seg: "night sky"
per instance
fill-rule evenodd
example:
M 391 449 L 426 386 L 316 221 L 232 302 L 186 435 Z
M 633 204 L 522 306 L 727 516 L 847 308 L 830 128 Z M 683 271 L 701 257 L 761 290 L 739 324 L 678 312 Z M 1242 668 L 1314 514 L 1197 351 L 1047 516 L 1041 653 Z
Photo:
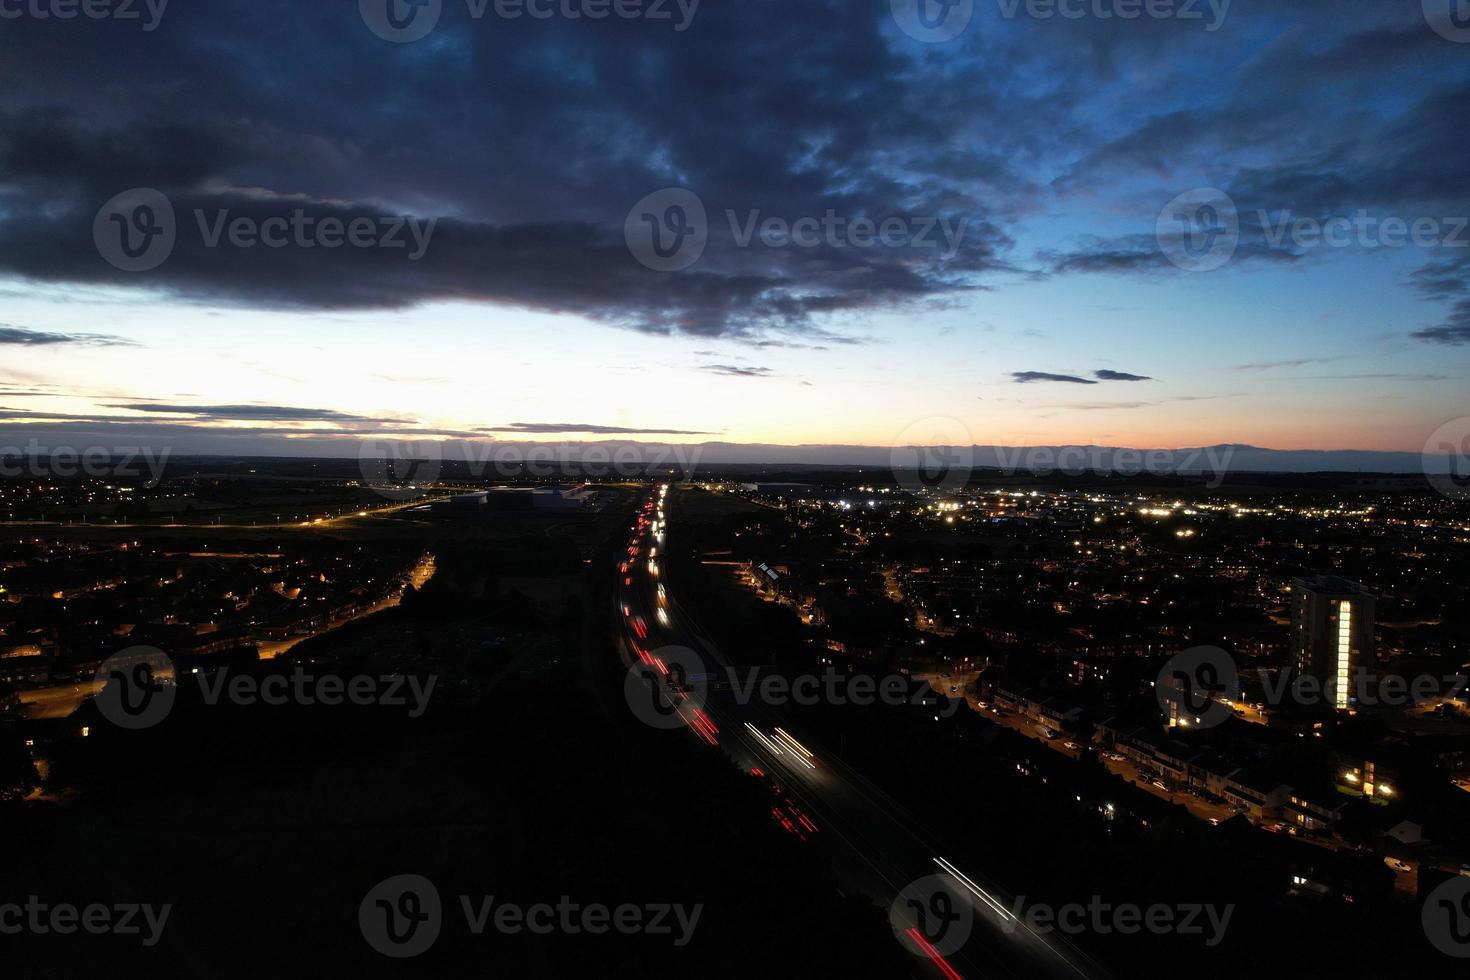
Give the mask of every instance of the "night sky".
M 670 0 L 639 16 L 569 17 L 598 3 L 566 0 L 513 19 L 459 0 L 418 7 L 394 0 L 195 0 L 133 5 L 136 19 L 38 16 L 51 0 L 0 0 L 0 443 L 156 439 L 196 451 L 349 453 L 361 435 L 887 445 L 915 421 L 955 418 L 981 443 L 1079 443 L 1420 451 L 1431 432 L 1464 412 L 1470 330 L 1470 32 L 1420 0 L 1245 0 L 1191 3 L 1190 17 L 1101 17 L 1119 4 L 1074 4 L 1083 16 L 1036 18 L 1009 0 L 977 0 L 956 37 L 940 38 L 898 0 Z M 174 212 L 170 251 L 154 268 L 125 272 L 99 242 L 133 222 L 139 197 L 123 198 L 120 226 L 107 216 L 120 193 L 155 190 Z M 236 244 L 222 223 L 244 218 L 255 228 L 295 215 L 373 230 L 374 245 Z M 645 237 L 655 229 L 689 238 L 666 272 Z M 1287 230 L 1336 218 L 1356 222 L 1336 244 Z M 383 2 L 420 39 L 384 39 Z M 1207 223 L 1181 239 L 1172 201 Z M 800 242 L 762 225 L 771 217 L 812 232 Z M 1223 227 L 1230 253 L 1201 254 Z M 1393 242 L 1392 220 L 1420 233 Z

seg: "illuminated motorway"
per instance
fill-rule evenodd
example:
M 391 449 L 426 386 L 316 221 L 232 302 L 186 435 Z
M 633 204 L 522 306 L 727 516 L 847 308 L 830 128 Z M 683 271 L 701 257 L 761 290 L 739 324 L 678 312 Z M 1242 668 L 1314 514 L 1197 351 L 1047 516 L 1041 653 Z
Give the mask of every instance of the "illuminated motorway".
M 734 697 L 703 689 L 699 675 L 683 677 L 687 664 L 669 663 L 683 658 L 721 677 L 729 666 L 716 647 L 681 610 L 657 551 L 664 537 L 663 487 L 642 508 L 617 576 L 624 659 L 635 666 L 652 699 L 656 692 L 692 733 L 773 788 L 772 817 L 788 831 L 822 850 L 844 891 L 866 894 L 886 908 L 909 909 L 895 932 L 915 956 L 911 977 L 1102 977 L 1104 972 L 1059 936 L 1036 934 L 1013 916 L 1014 898 L 981 875 L 948 862 L 952 852 L 941 846 L 911 814 L 844 762 L 804 742 L 773 706 L 737 702 Z M 958 923 L 955 910 L 969 913 L 974 925 L 957 924 L 946 930 L 931 927 L 936 918 Z M 929 920 L 928 938 L 901 926 Z M 693 659 L 679 653 L 677 647 L 694 651 Z

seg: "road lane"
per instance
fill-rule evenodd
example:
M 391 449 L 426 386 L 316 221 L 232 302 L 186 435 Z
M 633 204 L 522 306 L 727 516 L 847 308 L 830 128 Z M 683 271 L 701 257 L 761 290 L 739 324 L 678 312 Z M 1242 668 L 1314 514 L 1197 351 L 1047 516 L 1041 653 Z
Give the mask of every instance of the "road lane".
M 795 734 L 775 706 L 744 702 L 721 691 L 706 691 L 700 709 L 718 731 L 715 740 L 728 757 L 747 772 L 758 770 L 769 775 L 819 826 L 810 842 L 825 849 L 842 885 L 864 893 L 885 906 L 892 904 L 910 883 L 938 874 L 953 901 L 970 905 L 975 925 L 962 950 L 946 958 L 965 977 L 1101 977 L 1102 970 L 1059 937 L 1036 935 L 1010 914 L 1014 898 L 982 877 L 939 861 L 947 854 L 913 815 L 840 759 L 807 744 L 814 757 L 807 762 L 790 741 Z M 653 559 L 658 573 L 650 572 L 649 551 L 659 545 L 651 524 L 633 535 L 638 552 L 619 575 L 619 602 L 629 609 L 624 619 L 631 648 L 653 654 L 662 646 L 689 648 L 718 676 L 729 677 L 730 662 L 679 605 L 666 563 Z M 949 976 L 931 959 L 915 956 L 915 976 Z M 630 621 L 642 615 L 649 635 L 641 640 L 631 632 Z

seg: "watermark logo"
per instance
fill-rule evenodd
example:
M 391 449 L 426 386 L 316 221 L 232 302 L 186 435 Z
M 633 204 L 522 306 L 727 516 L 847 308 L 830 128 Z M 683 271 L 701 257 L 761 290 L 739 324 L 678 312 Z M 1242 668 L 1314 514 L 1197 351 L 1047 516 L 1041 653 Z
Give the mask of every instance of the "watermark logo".
M 1156 222 L 1156 238 L 1163 254 L 1175 266 L 1186 271 L 1205 272 L 1217 269 L 1229 262 L 1236 252 L 1240 236 L 1238 211 L 1230 196 L 1217 188 L 1197 188 L 1174 197 L 1161 211 Z
M 443 464 L 443 449 L 440 442 L 433 440 L 406 440 L 383 439 L 379 440 L 365 440 L 359 444 L 359 469 L 367 486 L 384 498 L 395 501 L 417 499 L 437 482 Z
M 1442 37 L 1455 43 L 1470 43 L 1470 0 L 1422 0 L 1422 4 L 1424 15 L 1431 28 Z
M 156 647 L 136 646 L 124 650 L 106 659 L 93 676 L 96 687 L 95 703 L 102 716 L 119 728 L 127 730 L 140 730 L 160 724 L 170 714 L 177 696 L 176 671 L 170 658 Z
M 701 258 L 708 244 L 709 224 L 704 203 L 696 194 L 685 188 L 665 188 L 646 196 L 633 206 L 625 219 L 624 232 L 625 241 L 630 253 L 639 263 L 652 270 L 660 272 L 675 272 L 688 268 Z
M 418 41 L 429 35 L 437 26 L 443 11 L 443 0 L 359 0 L 359 10 L 363 21 L 371 32 L 383 40 L 400 44 Z
M 93 231 L 94 244 L 104 260 L 122 272 L 137 273 L 151 271 L 167 260 L 172 253 L 177 241 L 177 223 L 172 203 L 159 191 L 149 188 L 135 188 L 116 195 L 101 207 L 94 218 Z
M 887 214 L 881 217 L 844 215 L 829 207 L 820 215 L 783 216 L 766 213 L 758 209 L 724 209 L 730 244 L 739 249 L 901 249 L 948 262 L 962 249 L 971 220 L 969 216 Z M 685 188 L 667 188 L 646 196 L 631 209 L 625 220 L 624 233 L 629 252 L 642 264 L 656 271 L 680 271 L 696 263 L 706 251 L 711 231 L 706 206 L 699 196 Z
M 198 669 L 182 676 L 167 654 L 153 647 L 139 646 L 125 650 L 107 659 L 95 673 L 95 703 L 104 717 L 120 728 L 138 731 L 162 723 L 172 711 L 184 678 L 193 677 L 203 703 L 212 707 L 224 702 L 247 707 L 258 705 L 277 707 L 288 705 L 337 707 L 343 705 L 405 708 L 409 718 L 419 719 L 427 710 L 438 681 L 437 675 L 356 675 L 349 677 L 309 674 L 301 664 L 294 665 L 290 673 L 232 674 L 227 667 L 212 671 Z
M 192 213 L 202 249 L 211 250 L 227 247 L 240 250 L 293 248 L 304 251 L 339 248 L 405 250 L 407 261 L 418 261 L 427 253 L 439 219 L 407 216 L 317 216 L 300 207 L 262 218 L 232 213 L 229 208 L 193 209 Z M 174 208 L 168 198 L 156 189 L 140 188 L 121 193 L 103 205 L 94 219 L 93 236 L 98 253 L 116 268 L 133 274 L 154 270 L 168 260 L 178 243 L 180 232 Z
M 1191 727 L 1208 728 L 1221 724 L 1233 716 L 1234 710 L 1230 703 L 1240 699 L 1240 676 L 1234 659 L 1226 650 L 1211 646 L 1197 646 L 1175 655 L 1162 668 L 1154 685 L 1158 702 L 1166 717 L 1176 724 Z
M 374 886 L 363 899 L 358 909 L 358 920 L 363 937 L 374 950 L 388 957 L 402 959 L 418 956 L 430 949 L 438 939 L 443 923 L 443 910 L 438 890 L 431 881 L 421 875 L 405 874 L 388 878 Z
M 638 659 L 630 668 L 624 683 L 625 699 L 630 709 L 639 720 L 656 729 L 673 730 L 691 725 L 707 702 L 710 677 L 703 659 L 690 648 L 670 645 L 651 650 L 637 648 Z
M 141 21 L 144 33 L 151 33 L 159 27 L 170 0 L 0 0 L 0 20 L 32 19 L 37 20 L 71 20 L 81 16 L 92 20 Z
M 900 30 L 911 38 L 922 43 L 943 43 L 954 39 L 966 30 L 974 15 L 975 0 L 890 0 L 891 13 Z
M 904 887 L 889 907 L 889 923 L 900 943 L 917 956 L 932 958 L 933 954 L 947 956 L 956 953 L 966 944 L 974 928 L 974 909 L 969 899 L 961 895 L 946 876 L 935 874 L 917 880 Z
M 1428 481 L 1440 494 L 1455 500 L 1470 500 L 1470 417 L 1460 417 L 1444 424 L 1431 435 L 1424 445 L 1422 456 L 1422 467 Z
M 1435 947 L 1447 956 L 1458 958 L 1470 958 L 1470 878 L 1458 876 L 1443 883 L 1433 890 L 1427 898 L 1421 913 L 1421 920 L 1426 936 Z
M 959 419 L 943 416 L 933 416 L 913 422 L 896 436 L 890 449 L 890 468 L 898 484 L 913 491 L 963 488 L 967 484 L 975 467 L 975 450 L 971 431 Z
M 668 903 L 622 904 L 614 907 L 599 903 L 580 903 L 563 894 L 555 904 L 545 902 L 526 905 L 506 901 L 494 895 L 458 895 L 458 904 L 464 916 L 464 927 L 470 935 L 481 936 L 491 930 L 501 934 L 566 935 L 603 935 L 613 932 L 625 935 L 674 936 L 673 944 L 680 949 L 691 942 L 705 906 Z M 433 946 L 448 921 L 437 888 L 429 879 L 414 873 L 388 878 L 371 889 L 359 905 L 359 925 L 365 940 L 376 952 L 401 960 L 421 955 Z

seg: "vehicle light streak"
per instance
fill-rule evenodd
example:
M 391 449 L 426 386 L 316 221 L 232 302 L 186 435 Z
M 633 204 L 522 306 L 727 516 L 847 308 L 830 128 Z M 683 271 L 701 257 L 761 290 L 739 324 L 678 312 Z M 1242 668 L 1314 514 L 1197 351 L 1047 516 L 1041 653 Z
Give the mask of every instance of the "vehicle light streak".
M 1002 917 L 1002 921 L 1015 921 L 1015 917 L 997 900 L 991 896 L 977 885 L 945 859 L 937 856 L 934 861 L 945 871 L 954 877 L 969 891 L 995 912 Z
M 788 744 L 803 756 L 809 759 L 814 758 L 813 754 L 803 746 L 782 728 L 778 727 L 774 729 L 776 735 L 782 739 L 784 744 Z
M 693 716 L 689 721 L 690 725 L 699 736 L 710 745 L 719 745 L 717 736 L 718 730 L 700 709 L 695 709 Z
M 783 754 L 781 749 L 751 724 L 748 721 L 745 726 L 760 742 L 776 755 Z
M 963 980 L 962 976 L 950 966 L 944 958 L 923 936 L 916 927 L 911 927 L 906 934 L 915 944 L 936 966 L 948 980 Z
M 776 739 L 784 746 L 789 749 L 800 763 L 809 769 L 816 769 L 815 763 L 811 761 L 814 757 L 808 750 L 782 729 L 778 727 L 774 730 Z

